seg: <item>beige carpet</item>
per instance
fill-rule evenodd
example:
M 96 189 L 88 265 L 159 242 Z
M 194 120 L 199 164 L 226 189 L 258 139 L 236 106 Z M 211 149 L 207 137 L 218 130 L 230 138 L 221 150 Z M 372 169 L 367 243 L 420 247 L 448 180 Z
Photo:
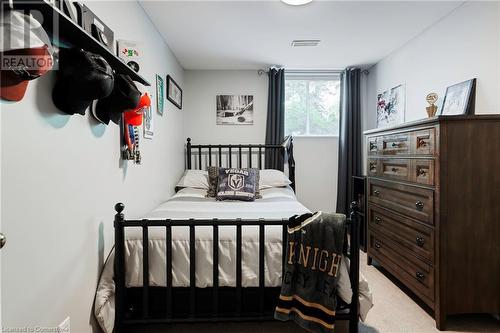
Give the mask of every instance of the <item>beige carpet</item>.
M 406 294 L 402 291 L 380 270 L 373 266 L 366 266 L 366 257 L 363 253 L 361 259 L 361 271 L 370 283 L 370 287 L 374 296 L 374 307 L 370 310 L 366 322 L 360 325 L 359 333 L 426 333 L 441 332 L 436 329 L 434 319 Z M 164 328 L 159 327 L 134 330 L 134 332 L 149 333 L 171 332 L 180 333 L 300 333 L 306 332 L 292 323 L 272 322 L 265 323 L 229 324 L 218 324 L 174 325 Z M 493 332 L 500 333 L 500 322 L 489 315 L 469 315 L 465 316 L 453 316 L 448 319 L 448 333 L 486 333 Z M 339 321 L 336 328 L 336 332 L 341 333 L 347 332 L 347 327 Z
M 370 287 L 374 296 L 374 306 L 370 311 L 365 324 L 360 327 L 360 333 L 378 332 L 383 333 L 424 333 L 441 332 L 435 328 L 435 323 L 432 317 L 410 297 L 400 289 L 384 273 L 375 266 L 366 266 L 366 255 L 363 253 L 361 257 L 361 271 L 370 283 Z M 500 332 L 500 322 L 489 315 L 468 315 L 464 316 L 448 316 L 447 332 L 453 333 L 458 332 Z

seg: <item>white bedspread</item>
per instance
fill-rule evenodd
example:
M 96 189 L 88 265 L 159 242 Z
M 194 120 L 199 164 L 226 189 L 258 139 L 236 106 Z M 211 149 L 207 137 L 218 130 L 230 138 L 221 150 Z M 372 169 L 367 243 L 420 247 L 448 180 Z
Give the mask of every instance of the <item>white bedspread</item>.
M 253 202 L 231 201 L 216 201 L 212 198 L 205 198 L 205 191 L 186 187 L 145 217 L 149 219 L 187 219 L 191 218 L 202 219 L 239 219 L 279 219 L 288 218 L 293 215 L 308 213 L 308 209 L 298 202 L 291 188 L 274 188 L 262 190 L 262 198 Z M 95 314 L 101 326 L 106 333 L 112 333 L 114 318 L 114 297 L 113 266 L 114 253 L 111 254 L 105 265 L 96 293 Z M 189 227 L 172 227 L 172 281 L 174 287 L 189 287 Z M 236 227 L 219 225 L 219 286 L 235 286 L 236 268 Z M 211 226 L 196 227 L 196 287 L 212 287 L 213 230 Z M 242 226 L 242 287 L 258 287 L 258 266 L 259 228 L 255 226 Z M 265 231 L 265 286 L 272 287 L 281 285 L 282 226 L 266 226 Z M 149 280 L 151 286 L 166 286 L 166 244 L 164 227 L 149 227 Z M 142 228 L 126 228 L 125 260 L 126 264 L 126 287 L 142 287 Z M 344 263 L 340 272 L 339 296 L 349 303 L 352 296 L 347 269 L 348 263 Z M 361 309 L 371 307 L 371 295 L 368 290 L 360 300 L 369 299 L 369 304 L 362 305 Z

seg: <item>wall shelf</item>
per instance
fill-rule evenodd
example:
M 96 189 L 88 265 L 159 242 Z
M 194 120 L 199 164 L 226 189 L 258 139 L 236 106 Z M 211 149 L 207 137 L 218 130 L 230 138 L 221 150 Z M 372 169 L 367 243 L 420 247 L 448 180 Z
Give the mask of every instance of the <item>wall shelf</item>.
M 150 86 L 150 83 L 138 73 L 131 68 L 111 51 L 99 42 L 75 22 L 73 21 L 59 9 L 53 6 L 46 0 L 30 1 L 12 0 L 13 9 L 20 10 L 30 10 L 39 11 L 43 17 L 42 25 L 47 32 L 52 38 L 100 55 L 104 58 L 115 71 L 117 73 L 130 76 L 132 80 L 140 83 L 146 86 Z

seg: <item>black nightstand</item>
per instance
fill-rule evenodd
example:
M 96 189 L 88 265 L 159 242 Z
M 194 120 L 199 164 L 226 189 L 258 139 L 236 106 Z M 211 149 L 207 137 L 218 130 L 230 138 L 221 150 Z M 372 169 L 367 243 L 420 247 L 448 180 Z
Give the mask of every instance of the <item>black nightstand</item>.
M 367 233 L 366 206 L 367 208 L 366 201 L 366 176 L 352 176 L 353 188 L 353 194 L 352 201 L 357 201 L 359 209 L 360 225 L 360 249 L 366 253 L 367 237 Z

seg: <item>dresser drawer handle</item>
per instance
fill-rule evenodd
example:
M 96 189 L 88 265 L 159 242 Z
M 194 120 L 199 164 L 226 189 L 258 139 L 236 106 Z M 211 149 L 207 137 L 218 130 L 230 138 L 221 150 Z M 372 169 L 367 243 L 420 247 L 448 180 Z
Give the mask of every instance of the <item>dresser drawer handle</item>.
M 378 225 L 379 224 L 382 222 L 381 218 L 377 217 L 375 217 L 375 221 Z
M 399 148 L 400 147 L 400 143 L 393 142 L 391 145 L 393 148 Z
M 376 249 L 380 249 L 381 247 L 380 243 L 376 242 L 375 241 L 375 245 L 374 243 Z
M 417 246 L 422 247 L 424 246 L 425 242 L 424 238 L 422 237 L 416 237 L 416 242 Z
M 418 141 L 418 145 L 419 147 L 423 147 L 427 146 L 427 141 L 426 143 L 425 139 L 419 138 Z
M 424 203 L 421 201 L 417 201 L 415 204 L 415 205 L 418 210 L 422 210 L 424 207 Z
M 371 142 L 369 144 L 370 148 L 368 149 L 373 150 L 374 150 L 378 147 L 377 146 L 375 143 Z
M 422 273 L 418 271 L 417 271 L 415 275 L 416 277 L 419 281 L 423 281 L 425 277 L 426 276 Z
M 426 174 L 426 170 L 422 168 L 418 168 L 417 172 L 419 176 L 424 176 Z
M 376 190 L 373 192 L 375 196 L 378 196 L 382 193 L 378 190 Z
M 397 173 L 399 169 L 395 167 L 394 166 L 391 170 L 392 172 Z

